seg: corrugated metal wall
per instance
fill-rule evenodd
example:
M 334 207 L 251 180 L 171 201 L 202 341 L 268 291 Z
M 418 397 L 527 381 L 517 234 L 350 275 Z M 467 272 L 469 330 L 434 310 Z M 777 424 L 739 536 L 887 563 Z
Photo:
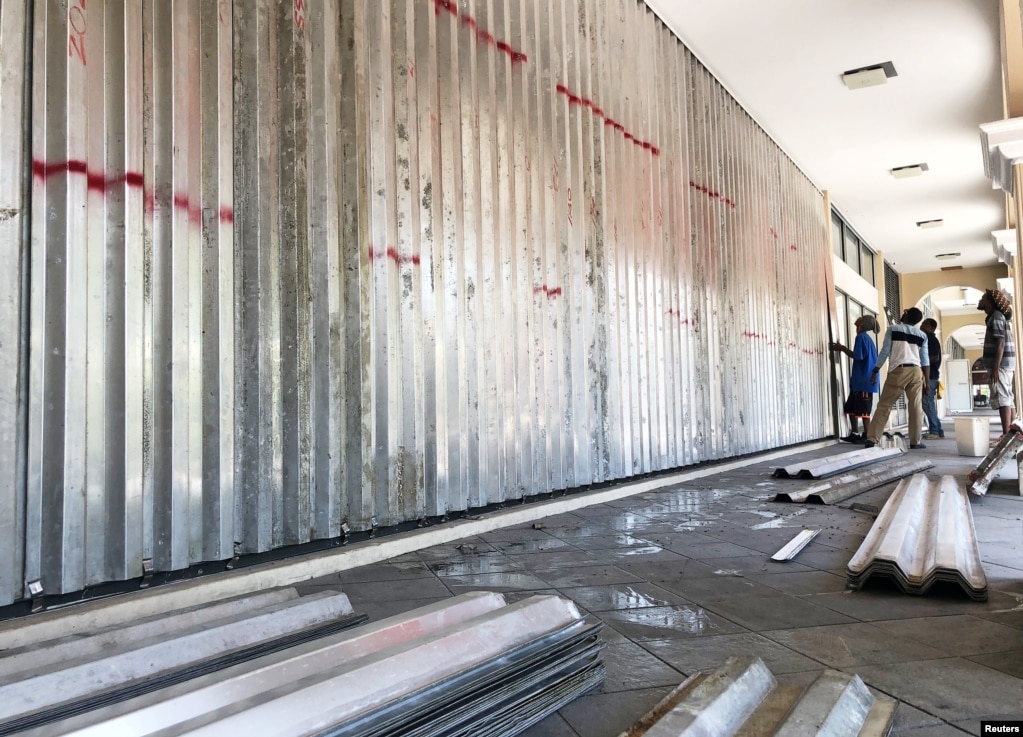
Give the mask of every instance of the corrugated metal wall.
M 27 439 L 17 423 L 16 408 L 0 402 L 0 436 L 28 444 L 27 488 L 0 486 L 3 520 L 24 518 L 24 561 L 0 576 L 0 604 L 22 597 L 24 582 L 41 578 L 47 593 L 75 591 L 93 583 L 139 576 L 146 558 L 160 571 L 340 534 L 343 521 L 356 530 L 775 447 L 828 435 L 824 208 L 820 194 L 704 68 L 636 1 L 418 0 L 205 0 L 35 0 L 33 21 L 30 359 Z M 13 32 L 1 24 L 3 79 L 20 69 Z M 2 344 L 24 333 L 5 303 L 0 325 Z M 5 161 L 0 194 L 20 177 Z

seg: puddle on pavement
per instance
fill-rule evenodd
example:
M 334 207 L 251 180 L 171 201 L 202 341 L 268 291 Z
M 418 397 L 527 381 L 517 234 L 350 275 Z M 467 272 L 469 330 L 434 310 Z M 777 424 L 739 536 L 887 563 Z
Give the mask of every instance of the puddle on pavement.
M 792 514 L 782 517 L 778 517 L 768 522 L 752 525 L 750 529 L 770 529 L 791 526 L 787 523 L 794 518 L 805 513 L 808 510 L 804 509 L 800 509 Z M 763 515 L 767 513 L 759 513 Z
M 671 602 L 647 595 L 640 592 L 630 586 L 623 587 L 609 590 L 608 602 L 614 610 L 622 610 L 649 607 L 660 607 L 671 606 Z
M 702 634 L 719 628 L 702 608 L 694 608 L 679 606 L 672 606 L 653 609 L 636 609 L 624 610 L 616 612 L 615 617 L 623 622 L 656 628 L 685 632 L 691 634 Z
M 441 561 L 429 564 L 430 569 L 436 574 L 442 576 L 456 576 L 499 573 L 503 573 L 513 570 L 521 570 L 521 567 L 502 557 L 495 557 L 477 556 L 458 560 Z

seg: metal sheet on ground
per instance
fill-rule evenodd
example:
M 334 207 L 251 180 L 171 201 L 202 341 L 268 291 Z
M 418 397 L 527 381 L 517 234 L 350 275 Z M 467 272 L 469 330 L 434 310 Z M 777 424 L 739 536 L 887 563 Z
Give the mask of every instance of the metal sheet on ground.
M 933 467 L 931 460 L 921 459 L 901 459 L 877 468 L 865 468 L 805 487 L 797 491 L 778 493 L 772 501 L 822 504 L 834 504 L 869 490 Z

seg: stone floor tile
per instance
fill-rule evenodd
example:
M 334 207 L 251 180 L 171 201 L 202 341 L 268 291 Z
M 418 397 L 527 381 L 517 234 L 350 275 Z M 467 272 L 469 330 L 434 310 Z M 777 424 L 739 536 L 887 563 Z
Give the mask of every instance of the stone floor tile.
M 658 586 L 645 582 L 600 586 L 567 587 L 561 592 L 587 610 L 593 612 L 614 610 L 669 606 L 676 604 L 687 603 L 684 598 Z
M 684 680 L 684 676 L 675 668 L 634 642 L 622 643 L 611 642 L 603 651 L 602 656 L 607 672 L 606 680 L 600 690 L 604 693 L 642 689 L 661 686 L 674 686 Z
M 530 573 L 523 571 L 512 571 L 503 573 L 495 573 L 445 576 L 441 585 L 445 586 L 453 594 L 459 594 L 469 591 L 478 590 L 504 592 L 519 590 L 541 590 L 554 588 L 550 584 Z
M 428 566 L 419 559 L 411 561 L 403 561 L 392 563 L 388 561 L 345 570 L 338 573 L 338 578 L 343 584 L 382 581 L 398 581 L 407 579 L 428 578 L 433 575 Z
M 974 719 L 984 715 L 1004 712 L 1007 706 L 1023 704 L 1023 681 L 1000 672 L 962 658 L 943 658 L 945 659 L 862 666 L 842 670 L 858 673 L 865 682 L 892 696 L 949 722 Z
M 600 566 L 585 566 L 569 568 L 542 569 L 534 571 L 535 575 L 552 586 L 559 589 L 574 586 L 588 586 L 640 582 L 644 579 L 636 575 L 615 566 L 607 565 Z
M 854 622 L 852 618 L 825 607 L 819 606 L 804 598 L 775 594 L 767 596 L 738 594 L 706 599 L 697 602 L 709 610 L 722 616 L 752 631 L 760 631 L 848 623 Z
M 518 737 L 582 737 L 569 724 L 560 713 L 555 713 L 546 718 L 523 732 L 519 733 Z
M 650 688 L 586 695 L 574 701 L 559 712 L 580 737 L 616 737 L 640 719 L 678 684 Z M 546 734 L 540 732 L 537 737 Z
M 747 574 L 750 579 L 768 586 L 779 591 L 796 596 L 803 595 L 846 591 L 846 578 L 826 571 L 797 571 L 791 572 L 787 571 L 779 573 L 768 572 L 760 574 L 754 573 Z
M 763 636 L 836 669 L 851 668 L 862 665 L 933 659 L 943 657 L 943 651 L 888 632 L 873 624 L 853 623 L 760 632 Z
M 641 643 L 642 647 L 683 673 L 689 675 L 698 671 L 713 672 L 733 656 L 745 657 L 752 656 L 760 657 L 775 674 L 823 670 L 823 665 L 756 633 L 728 634 L 697 638 L 649 640 Z
M 685 638 L 742 633 L 745 629 L 697 605 L 688 603 L 669 606 L 605 611 L 594 614 L 608 625 L 635 642 L 647 640 Z
M 1023 651 L 1023 631 L 979 618 L 966 615 L 952 615 L 939 617 L 917 618 L 875 622 L 876 626 L 900 638 L 912 640 L 941 649 L 946 656 L 969 656 L 1013 650 Z
M 352 602 L 383 601 L 395 601 L 444 597 L 450 595 L 449 589 L 437 578 L 432 575 L 428 578 L 418 578 L 399 580 L 343 583 L 341 587 L 342 591 L 347 594 Z
M 1007 674 L 1019 679 L 1023 679 L 1023 647 L 1018 649 L 972 656 L 967 659 Z

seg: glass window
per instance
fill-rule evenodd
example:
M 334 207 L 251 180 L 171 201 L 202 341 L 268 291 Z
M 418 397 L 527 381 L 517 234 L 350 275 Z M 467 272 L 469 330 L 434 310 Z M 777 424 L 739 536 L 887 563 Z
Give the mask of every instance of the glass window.
M 836 256 L 843 259 L 842 234 L 842 222 L 834 212 L 832 215 L 832 231 L 833 249 Z
M 860 243 L 858 238 L 846 226 L 845 235 L 845 261 L 855 272 L 860 273 Z
M 875 285 L 874 268 L 874 254 L 866 245 L 860 242 L 860 274 L 871 286 Z

